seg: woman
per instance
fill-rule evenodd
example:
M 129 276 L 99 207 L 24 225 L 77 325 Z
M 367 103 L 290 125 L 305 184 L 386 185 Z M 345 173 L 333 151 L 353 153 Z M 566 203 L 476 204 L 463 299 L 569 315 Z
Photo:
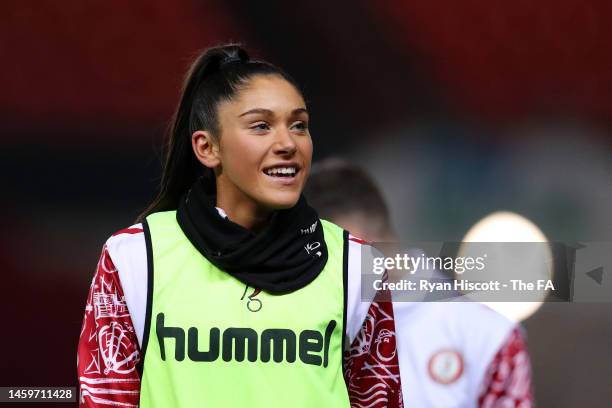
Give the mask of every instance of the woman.
M 171 130 L 169 147 L 159 194 L 140 218 L 141 222 L 112 236 L 106 243 L 91 287 L 79 348 L 79 374 L 82 406 L 107 405 L 177 407 L 205 406 L 218 407 L 280 407 L 349 406 L 349 394 L 342 377 L 342 359 L 345 343 L 354 340 L 371 304 L 360 301 L 360 260 L 361 242 L 333 224 L 321 220 L 301 195 L 310 167 L 312 152 L 308 111 L 299 87 L 285 72 L 267 62 L 253 61 L 239 46 L 231 45 L 209 49 L 196 60 L 188 75 Z M 399 384 L 398 375 L 394 375 L 390 383 Z

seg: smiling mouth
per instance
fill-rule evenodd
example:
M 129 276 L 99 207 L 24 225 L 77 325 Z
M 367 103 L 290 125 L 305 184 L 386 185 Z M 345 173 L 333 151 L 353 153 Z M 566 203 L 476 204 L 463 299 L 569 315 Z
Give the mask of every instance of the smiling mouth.
M 279 167 L 274 167 L 263 170 L 264 174 L 265 174 L 271 177 L 282 178 L 291 178 L 295 177 L 300 170 L 297 166 L 277 166 Z

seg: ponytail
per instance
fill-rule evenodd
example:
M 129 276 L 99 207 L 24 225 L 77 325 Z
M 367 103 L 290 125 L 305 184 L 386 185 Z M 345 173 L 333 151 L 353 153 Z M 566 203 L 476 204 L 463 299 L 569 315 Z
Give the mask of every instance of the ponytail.
M 202 177 L 205 183 L 215 184 L 214 171 L 206 167 L 198 161 L 192 149 L 191 136 L 197 130 L 207 130 L 218 141 L 221 131 L 218 121 L 218 103 L 231 100 L 236 94 L 254 75 L 279 75 L 292 84 L 301 92 L 295 81 L 280 69 L 266 62 L 251 60 L 246 51 L 236 44 L 230 44 L 211 48 L 200 54 L 191 66 L 185 78 L 179 103 L 170 123 L 161 180 L 158 194 L 155 198 L 138 217 L 136 222 L 141 222 L 149 215 L 155 212 L 173 210 L 177 208 L 181 197 L 198 178 Z

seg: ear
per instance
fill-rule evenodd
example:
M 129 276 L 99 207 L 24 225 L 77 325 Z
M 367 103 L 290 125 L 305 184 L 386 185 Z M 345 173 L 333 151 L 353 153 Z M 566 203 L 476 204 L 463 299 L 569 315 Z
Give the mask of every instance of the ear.
M 198 160 L 207 167 L 212 168 L 218 167 L 221 163 L 217 144 L 209 131 L 198 130 L 192 134 L 192 148 Z

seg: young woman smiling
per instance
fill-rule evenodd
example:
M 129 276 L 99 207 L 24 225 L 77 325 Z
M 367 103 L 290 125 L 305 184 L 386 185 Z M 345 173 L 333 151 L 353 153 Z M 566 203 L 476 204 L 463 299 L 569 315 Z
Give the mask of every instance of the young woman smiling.
M 188 75 L 173 122 L 159 194 L 139 219 L 139 223 L 113 235 L 104 246 L 89 295 L 79 347 L 78 366 L 82 406 L 210 407 L 349 407 L 349 393 L 360 392 L 358 399 L 368 394 L 346 385 L 341 374 L 344 347 L 355 339 L 371 304 L 360 299 L 360 256 L 363 243 L 335 225 L 320 219 L 301 194 L 309 173 L 313 149 L 307 107 L 297 83 L 282 70 L 266 62 L 251 60 L 245 51 L 234 44 L 210 49 L 197 58 Z M 391 364 L 379 385 L 390 393 L 399 392 L 397 365 Z M 379 406 L 394 406 L 393 401 L 378 402 Z

